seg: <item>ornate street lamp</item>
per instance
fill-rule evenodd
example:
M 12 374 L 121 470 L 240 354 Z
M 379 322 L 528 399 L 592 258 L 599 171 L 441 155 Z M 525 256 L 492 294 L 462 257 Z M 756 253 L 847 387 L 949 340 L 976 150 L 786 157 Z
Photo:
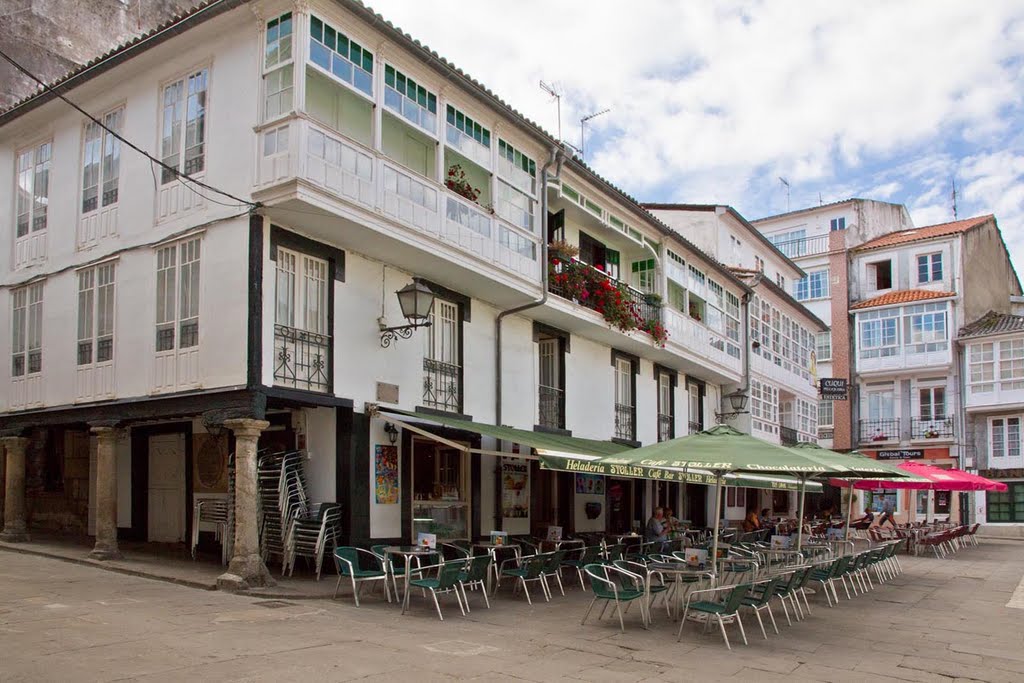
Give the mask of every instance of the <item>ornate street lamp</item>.
M 730 405 L 732 408 L 732 412 L 715 412 L 716 421 L 721 423 L 728 419 L 738 415 L 747 413 L 746 408 L 748 397 L 743 390 L 737 390 L 723 397 L 729 400 Z
M 431 326 L 429 318 L 434 302 L 435 295 L 428 287 L 418 280 L 414 281 L 396 292 L 402 314 L 410 324 L 393 327 L 386 327 L 382 317 L 379 323 L 381 334 L 381 347 L 388 348 L 394 340 L 399 337 L 409 339 L 417 328 Z

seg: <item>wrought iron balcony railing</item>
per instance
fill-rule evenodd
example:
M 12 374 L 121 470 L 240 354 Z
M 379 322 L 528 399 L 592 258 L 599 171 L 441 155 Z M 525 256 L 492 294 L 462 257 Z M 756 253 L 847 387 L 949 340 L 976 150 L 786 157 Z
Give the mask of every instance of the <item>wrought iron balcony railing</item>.
M 781 444 L 785 446 L 796 446 L 800 441 L 798 431 L 793 428 L 780 425 L 779 430 Z
M 674 438 L 674 419 L 672 415 L 658 413 L 658 442 L 670 440 Z
M 592 290 L 607 280 L 622 293 L 626 303 L 634 308 L 642 320 L 661 322 L 661 306 L 660 299 L 636 289 L 583 262 L 574 259 L 570 261 L 560 260 L 558 264 L 553 266 L 554 274 L 549 280 L 548 292 L 593 310 L 599 310 L 599 297 L 593 296 Z M 563 281 L 560 275 L 566 275 Z M 559 259 L 555 255 L 552 260 Z
M 636 436 L 634 406 L 616 403 L 615 406 L 615 437 L 620 439 L 631 440 L 635 440 Z
M 950 439 L 955 436 L 954 429 L 954 421 L 952 417 L 948 416 L 935 419 L 916 418 L 912 418 L 911 425 L 911 438 L 915 440 L 940 439 Z
M 274 379 L 275 385 L 310 391 L 329 393 L 331 389 L 330 367 L 331 339 L 329 335 L 306 331 L 283 325 L 276 324 L 274 330 L 275 334 L 274 343 L 275 354 Z
M 540 426 L 559 429 L 564 429 L 565 425 L 564 396 L 564 391 L 558 388 L 541 385 L 539 389 L 539 410 L 538 414 Z
M 462 413 L 461 390 L 462 369 L 460 366 L 424 357 L 423 365 L 424 370 L 423 402 L 426 407 L 457 413 Z
M 866 419 L 860 420 L 860 427 L 859 434 L 861 443 L 874 442 L 882 442 L 899 441 L 901 437 L 899 418 L 884 418 L 882 419 Z

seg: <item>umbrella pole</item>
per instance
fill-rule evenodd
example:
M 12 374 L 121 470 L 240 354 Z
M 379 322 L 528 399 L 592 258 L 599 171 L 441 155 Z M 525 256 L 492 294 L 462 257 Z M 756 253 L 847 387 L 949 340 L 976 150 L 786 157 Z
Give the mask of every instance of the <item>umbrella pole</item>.
M 806 476 L 800 476 L 800 488 L 798 510 L 798 525 L 797 546 L 796 548 L 798 552 L 802 550 L 802 544 L 804 513 L 805 496 Z
M 721 511 L 723 480 L 721 473 L 717 474 L 716 481 L 715 514 L 714 520 L 711 563 L 713 576 L 717 579 L 717 559 L 719 539 Z
M 846 519 L 846 527 L 844 541 L 848 542 L 849 540 L 851 527 L 853 500 L 854 488 L 852 482 L 848 482 L 849 486 L 848 499 L 848 507 Z

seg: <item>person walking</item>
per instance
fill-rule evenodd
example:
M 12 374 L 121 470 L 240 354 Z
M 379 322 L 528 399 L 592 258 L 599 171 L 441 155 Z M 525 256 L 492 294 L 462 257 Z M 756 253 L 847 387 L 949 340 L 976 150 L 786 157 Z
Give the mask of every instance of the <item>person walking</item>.
M 896 525 L 894 517 L 895 507 L 893 499 L 886 495 L 882 507 L 882 513 L 879 522 L 879 527 L 884 526 L 887 520 L 895 530 Z

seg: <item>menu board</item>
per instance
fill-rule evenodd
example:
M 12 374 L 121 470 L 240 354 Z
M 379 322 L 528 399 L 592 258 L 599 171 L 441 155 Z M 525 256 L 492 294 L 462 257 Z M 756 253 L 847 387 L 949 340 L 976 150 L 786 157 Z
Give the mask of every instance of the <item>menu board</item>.
M 529 517 L 529 466 L 527 462 L 516 458 L 503 458 L 501 466 L 502 488 L 502 514 L 505 519 L 525 519 Z

